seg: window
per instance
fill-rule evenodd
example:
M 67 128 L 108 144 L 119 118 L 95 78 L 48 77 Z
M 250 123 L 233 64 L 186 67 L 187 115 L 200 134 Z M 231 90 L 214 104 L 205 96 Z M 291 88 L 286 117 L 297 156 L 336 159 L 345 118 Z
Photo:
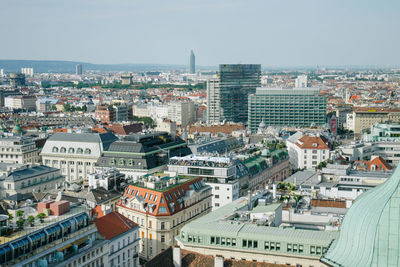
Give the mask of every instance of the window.
M 123 166 L 125 165 L 125 160 L 123 159 L 119 159 L 118 164 L 118 165 Z
M 161 235 L 161 243 L 165 243 L 165 236 L 163 235 Z
M 165 222 L 161 222 L 161 230 L 164 230 L 165 228 Z
M 265 250 L 269 250 L 269 242 L 265 242 L 264 244 L 264 248 Z
M 280 251 L 280 243 L 276 243 L 276 251 Z
M 73 148 L 69 148 L 68 153 L 75 153 L 75 149 Z
M 85 148 L 85 154 L 91 154 L 91 149 L 87 148 L 86 150 Z
M 60 150 L 61 153 L 66 153 L 66 148 L 64 147 L 63 146 Z
M 219 186 L 217 186 L 216 185 L 215 190 L 219 190 Z
M 310 254 L 315 254 L 316 250 L 315 251 L 315 246 L 311 246 L 310 249 Z
M 59 150 L 57 147 L 53 147 L 52 152 L 57 153 Z
M 258 241 L 254 241 L 253 244 L 253 248 L 258 248 Z
M 234 238 L 232 238 L 232 246 L 236 246 L 236 239 Z
M 217 195 L 213 196 L 217 199 L 219 199 L 219 195 Z
M 83 149 L 82 148 L 78 148 L 76 153 L 79 154 L 83 154 Z
M 215 237 L 211 236 L 211 238 L 210 243 L 213 244 L 215 243 Z
M 247 247 L 247 240 L 242 240 L 242 247 Z
M 220 243 L 220 237 L 216 237 L 216 244 L 219 245 Z

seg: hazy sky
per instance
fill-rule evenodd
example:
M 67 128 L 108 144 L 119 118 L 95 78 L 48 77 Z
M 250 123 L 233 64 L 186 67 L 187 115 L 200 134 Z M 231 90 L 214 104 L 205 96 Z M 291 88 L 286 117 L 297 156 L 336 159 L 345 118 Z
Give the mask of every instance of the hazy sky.
M 400 0 L 199 0 L 9 0 L 0 0 L 0 59 L 30 59 L 83 61 L 94 63 L 138 63 L 187 64 L 190 49 L 194 49 L 197 65 L 216 65 L 220 63 L 261 63 L 263 67 L 274 66 L 355 65 L 400 65 Z

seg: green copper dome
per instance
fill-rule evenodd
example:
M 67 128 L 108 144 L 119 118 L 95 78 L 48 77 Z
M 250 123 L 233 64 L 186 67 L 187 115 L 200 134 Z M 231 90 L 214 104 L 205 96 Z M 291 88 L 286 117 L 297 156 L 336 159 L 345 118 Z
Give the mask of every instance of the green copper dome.
M 322 256 L 321 261 L 331 266 L 335 266 L 352 267 L 357 266 L 368 267 L 372 266 L 381 267 L 389 266 L 391 267 L 400 266 L 400 168 L 397 168 L 393 175 L 383 184 L 373 189 L 362 194 L 354 203 L 345 216 L 340 231 L 340 235 L 338 239 L 333 241 L 327 252 Z

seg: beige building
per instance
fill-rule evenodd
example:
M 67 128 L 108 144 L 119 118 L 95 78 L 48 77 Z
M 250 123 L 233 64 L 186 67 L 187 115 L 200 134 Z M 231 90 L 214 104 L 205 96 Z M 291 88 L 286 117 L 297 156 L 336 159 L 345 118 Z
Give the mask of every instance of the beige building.
M 32 167 L 24 166 L 16 170 L 10 172 L 0 177 L 0 194 L 1 198 L 11 196 L 17 193 L 23 194 L 35 192 L 45 192 L 48 190 L 53 189 L 60 188 L 64 181 L 65 181 L 65 177 L 60 174 L 60 170 L 46 166 L 41 165 L 39 166 L 34 166 Z
M 29 164 L 34 164 L 40 162 L 39 151 L 35 143 L 31 138 L 18 135 L 19 134 L 7 133 L 3 133 L 0 137 L 0 162 L 6 163 Z
M 347 114 L 347 123 L 346 125 L 347 129 L 352 130 L 356 134 L 360 134 L 364 131 L 371 128 L 374 125 L 378 123 L 392 122 L 400 122 L 400 110 L 395 110 L 372 108 L 358 108 L 351 113 Z
M 176 244 L 175 237 L 179 235 L 180 229 L 189 222 L 211 211 L 211 187 L 205 184 L 201 178 L 187 178 L 169 177 L 165 175 L 156 176 L 148 175 L 141 179 L 135 184 L 130 185 L 126 190 L 121 201 L 117 206 L 117 211 L 136 223 L 140 226 L 140 257 L 149 260 L 170 246 Z
M 111 133 L 106 133 L 102 134 L 96 133 L 56 133 L 47 140 L 41 152 L 44 165 L 56 168 L 61 169 L 61 174 L 65 175 L 68 182 L 77 181 L 81 181 L 87 179 L 88 174 L 95 171 L 94 167 L 101 154 L 110 144 L 118 139 L 116 136 Z

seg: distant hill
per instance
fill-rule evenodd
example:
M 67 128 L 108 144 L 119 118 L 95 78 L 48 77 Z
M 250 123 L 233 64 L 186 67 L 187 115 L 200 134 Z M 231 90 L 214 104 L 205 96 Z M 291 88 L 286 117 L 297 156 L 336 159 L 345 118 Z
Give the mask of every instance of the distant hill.
M 0 60 L 0 69 L 4 69 L 5 72 L 20 72 L 22 67 L 30 67 L 34 68 L 34 73 L 75 73 L 75 66 L 78 64 L 82 64 L 83 70 L 104 71 L 129 71 L 133 72 L 152 71 L 179 70 L 183 70 L 188 67 L 184 65 L 173 65 L 151 64 L 95 64 L 83 62 L 69 61 L 36 60 Z M 216 69 L 216 67 L 199 67 L 199 69 Z

